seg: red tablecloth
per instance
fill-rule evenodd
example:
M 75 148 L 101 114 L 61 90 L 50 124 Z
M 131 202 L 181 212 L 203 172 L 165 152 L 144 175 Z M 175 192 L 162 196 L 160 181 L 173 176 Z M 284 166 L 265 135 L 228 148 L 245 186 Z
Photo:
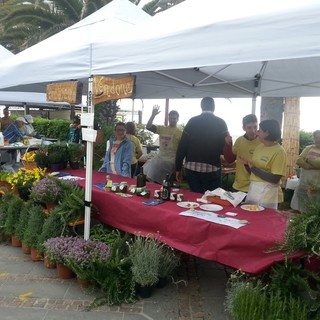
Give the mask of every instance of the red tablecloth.
M 93 185 L 92 190 L 92 203 L 97 206 L 100 213 L 98 219 L 102 222 L 130 233 L 140 232 L 144 235 L 159 233 L 161 241 L 179 250 L 205 259 L 212 260 L 233 268 L 242 270 L 249 273 L 259 273 L 268 268 L 275 262 L 284 260 L 283 254 L 279 252 L 267 253 L 267 251 L 275 246 L 277 241 L 282 241 L 287 224 L 287 219 L 273 209 L 268 209 L 258 212 L 249 212 L 239 208 L 225 207 L 219 213 L 230 211 L 237 213 L 237 219 L 250 221 L 248 225 L 237 229 L 192 217 L 181 216 L 179 213 L 186 210 L 177 206 L 176 202 L 171 201 L 155 206 L 148 206 L 141 203 L 147 199 L 135 195 L 131 198 L 125 198 L 111 192 L 103 191 Z M 105 183 L 106 173 L 93 172 L 92 183 Z M 187 201 L 195 201 L 202 195 L 187 191 L 182 191 Z M 111 175 L 114 182 L 126 181 L 130 184 L 135 184 L 135 180 Z M 147 188 L 151 190 L 151 199 L 153 199 L 153 191 L 161 186 L 151 183 L 147 183 Z M 73 170 L 72 174 L 76 176 L 85 177 L 85 170 Z M 85 181 L 81 180 L 80 184 L 85 186 Z

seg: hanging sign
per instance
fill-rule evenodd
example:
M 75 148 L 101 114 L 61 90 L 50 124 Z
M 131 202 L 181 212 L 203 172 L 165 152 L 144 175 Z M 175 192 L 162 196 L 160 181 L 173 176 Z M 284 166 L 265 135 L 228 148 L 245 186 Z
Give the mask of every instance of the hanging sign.
M 122 78 L 111 78 L 99 75 L 95 75 L 93 78 L 93 103 L 96 104 L 102 102 L 123 98 L 130 98 L 133 94 L 134 90 L 135 76 L 130 76 Z
M 47 101 L 62 102 L 67 102 L 71 104 L 81 104 L 82 100 L 82 95 L 83 83 L 79 81 L 70 81 L 70 82 L 51 84 L 47 85 L 46 91 Z

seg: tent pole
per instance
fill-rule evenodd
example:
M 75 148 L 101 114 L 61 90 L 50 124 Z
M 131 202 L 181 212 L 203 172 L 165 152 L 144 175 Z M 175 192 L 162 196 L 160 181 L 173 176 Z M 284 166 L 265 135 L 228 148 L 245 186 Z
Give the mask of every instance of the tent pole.
M 132 113 L 131 120 L 133 123 L 134 119 L 134 99 L 132 99 Z
M 170 99 L 166 98 L 165 103 L 165 118 L 164 125 L 166 126 L 168 125 L 168 121 L 169 105 L 169 100 Z
M 87 141 L 86 146 L 86 172 L 85 195 L 85 212 L 84 235 L 85 240 L 89 239 L 90 233 L 91 206 L 92 192 L 92 182 L 93 160 L 93 141 Z M 92 99 L 93 82 L 93 78 L 91 75 L 88 82 L 88 92 L 87 105 L 89 113 L 94 113 L 94 107 Z M 88 128 L 93 128 L 93 126 L 88 126 Z
M 254 114 L 256 114 L 256 101 L 257 99 L 256 94 L 255 94 L 252 99 L 252 109 L 251 113 Z

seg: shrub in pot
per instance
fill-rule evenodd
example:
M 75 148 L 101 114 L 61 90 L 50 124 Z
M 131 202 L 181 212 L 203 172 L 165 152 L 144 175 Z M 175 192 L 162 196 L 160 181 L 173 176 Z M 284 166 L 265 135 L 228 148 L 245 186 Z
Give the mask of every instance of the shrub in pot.
M 130 257 L 132 264 L 131 270 L 133 275 L 133 279 L 138 286 L 138 292 L 142 297 L 146 298 L 151 296 L 152 286 L 157 283 L 159 274 L 159 266 L 161 253 L 161 249 L 162 245 L 154 236 L 150 235 L 144 237 L 141 235 L 135 235 L 134 239 L 129 245 L 129 251 Z
M 73 169 L 79 169 L 81 160 L 85 154 L 85 147 L 83 144 L 75 143 L 70 143 L 72 144 L 68 144 L 68 150 L 70 167 Z
M 42 230 L 46 217 L 47 216 L 43 214 L 43 207 L 38 205 L 33 205 L 35 206 L 30 207 L 29 214 L 30 214 L 28 222 L 26 226 L 26 231 L 25 229 L 23 240 L 27 247 L 36 249 L 40 253 L 42 248 L 40 240 L 40 237 Z

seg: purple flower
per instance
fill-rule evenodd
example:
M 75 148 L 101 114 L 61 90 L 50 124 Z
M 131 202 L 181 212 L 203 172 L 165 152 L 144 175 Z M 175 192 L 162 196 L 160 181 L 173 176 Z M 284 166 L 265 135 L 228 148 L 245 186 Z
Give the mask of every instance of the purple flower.
M 50 178 L 43 178 L 34 184 L 32 188 L 31 187 L 31 192 L 30 197 L 36 201 L 49 203 L 47 202 L 58 202 L 60 197 L 62 196 L 62 191 L 60 187 L 54 179 Z

